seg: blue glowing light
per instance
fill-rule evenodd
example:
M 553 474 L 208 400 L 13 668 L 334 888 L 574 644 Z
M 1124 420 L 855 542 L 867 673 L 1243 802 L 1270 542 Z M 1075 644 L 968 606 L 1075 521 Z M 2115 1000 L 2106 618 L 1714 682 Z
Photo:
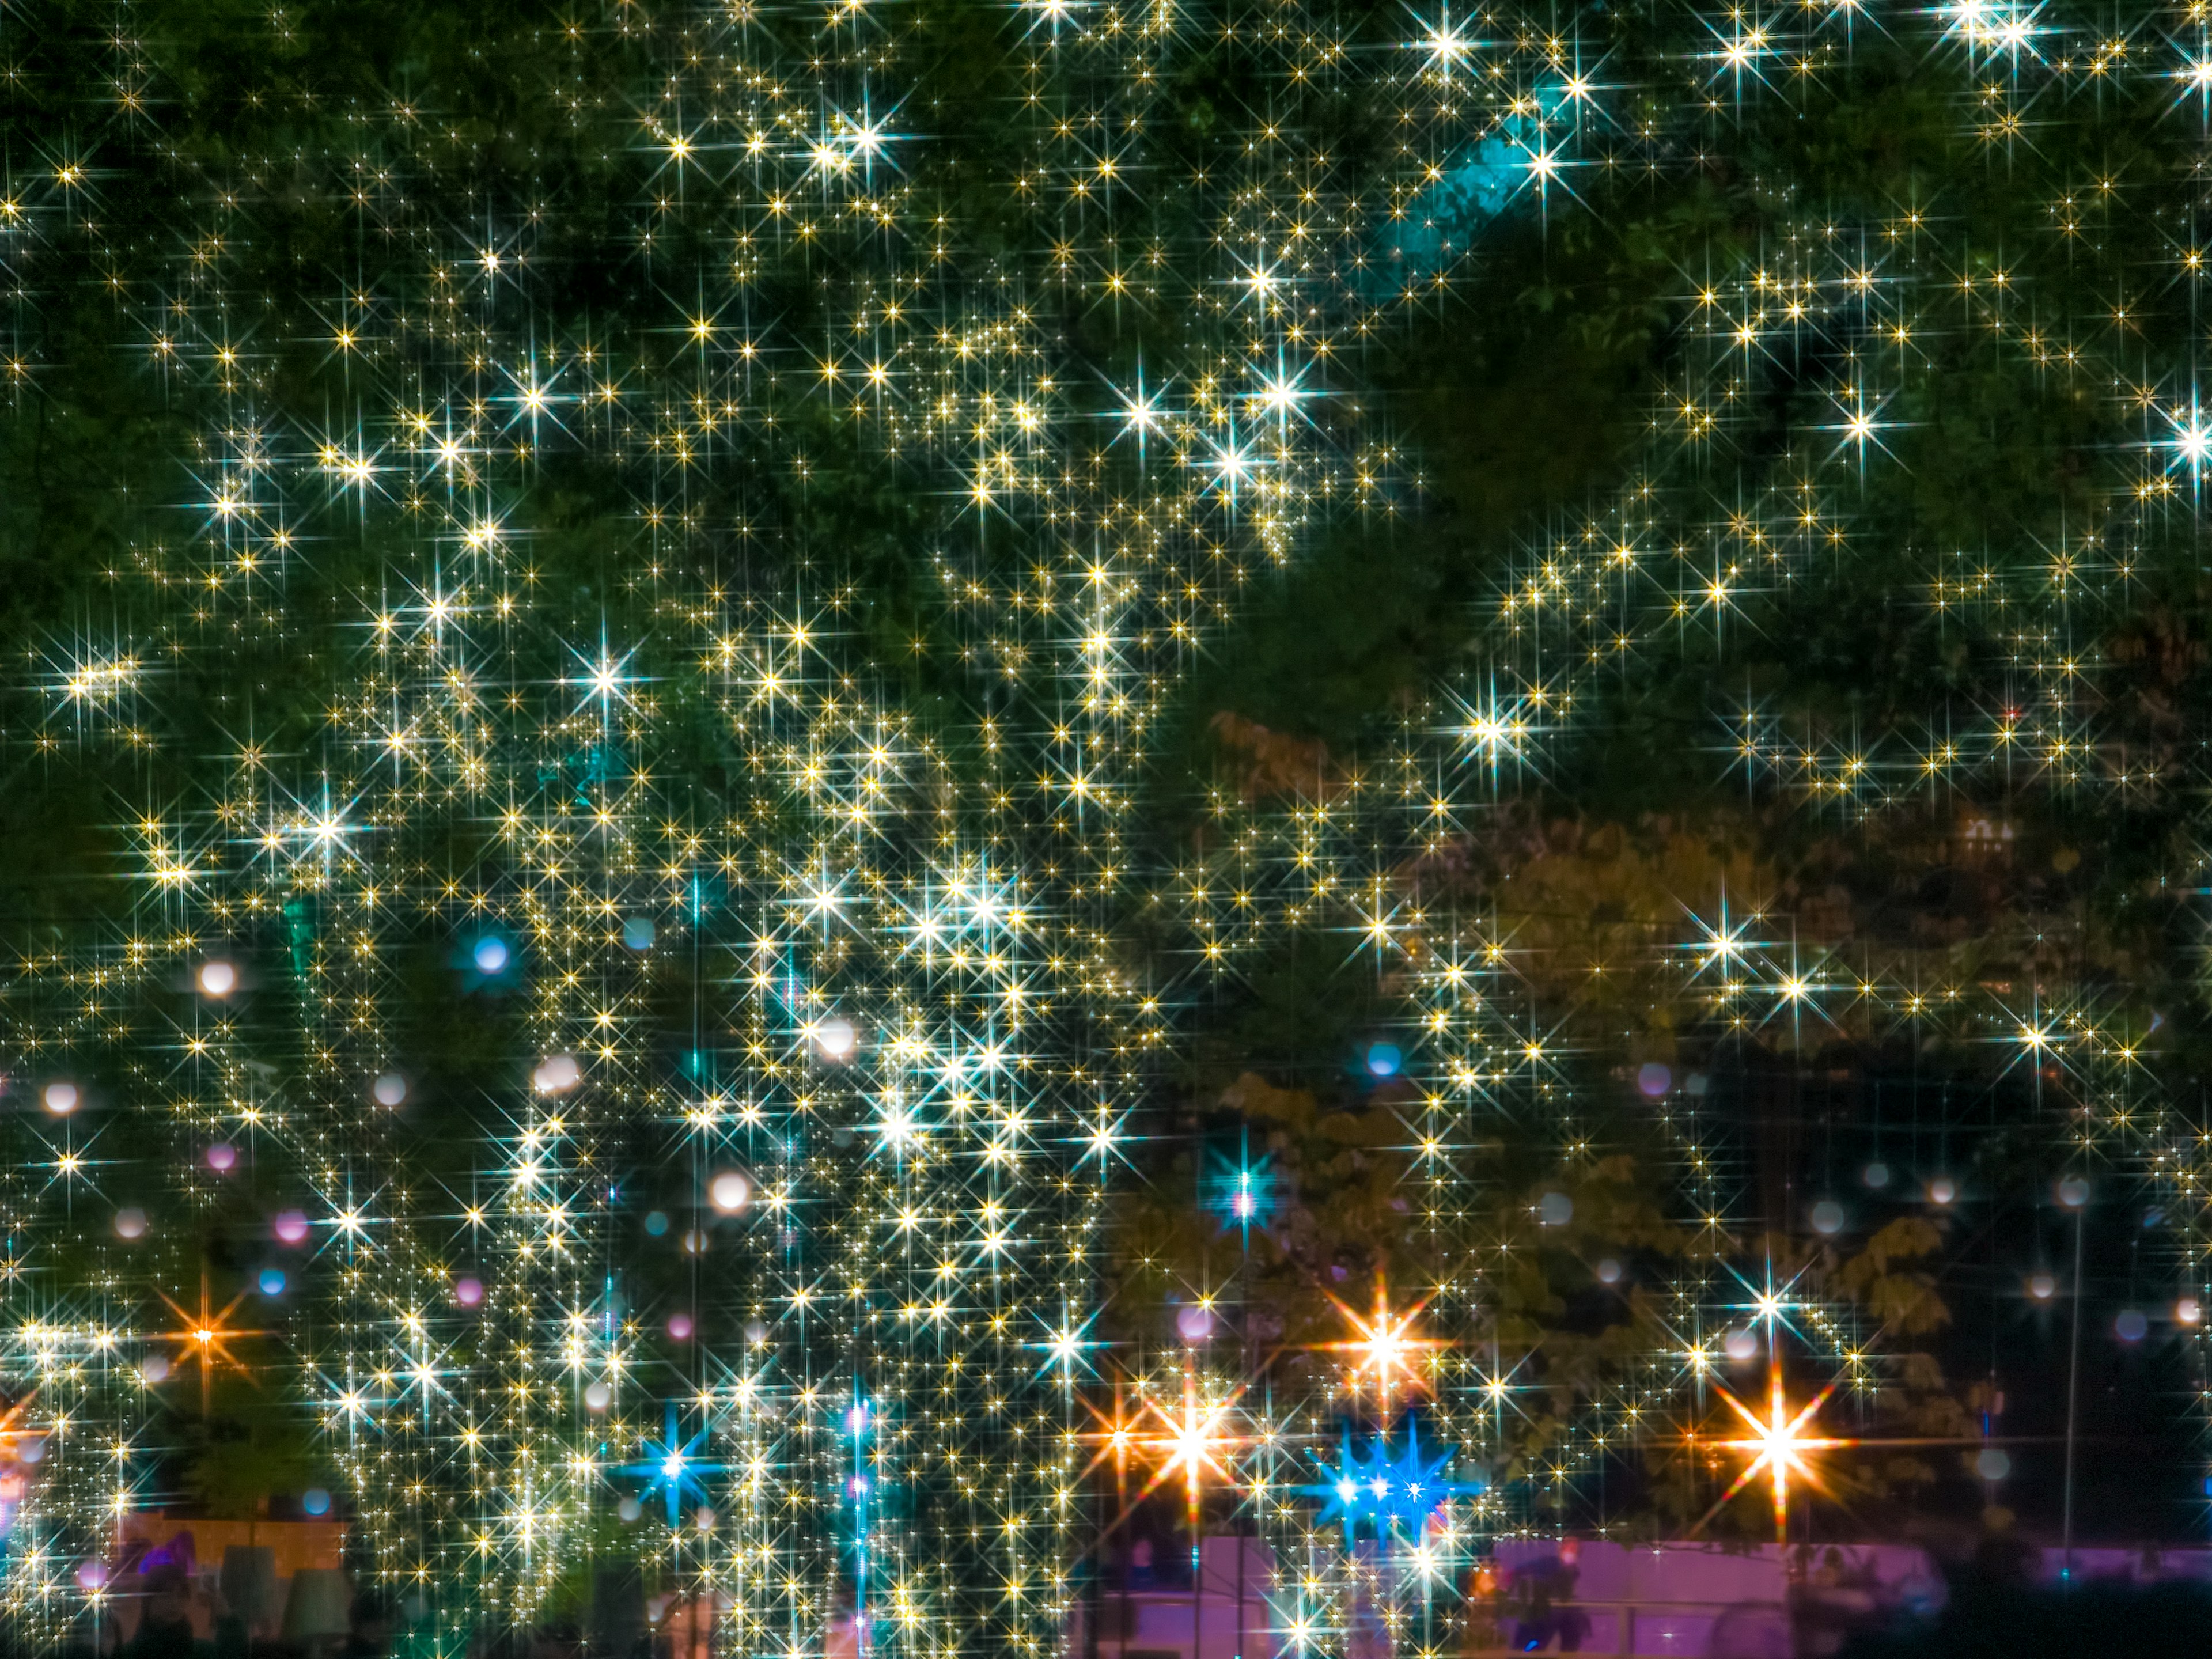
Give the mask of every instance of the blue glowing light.
M 1369 1046 L 1364 1056 L 1364 1066 L 1371 1075 L 1380 1079 L 1386 1079 L 1397 1075 L 1403 1066 L 1403 1054 L 1397 1045 L 1386 1042 L 1377 1042 Z
M 706 1426 L 688 1439 L 678 1441 L 676 1406 L 672 1402 L 666 1405 L 665 1432 L 660 1440 L 643 1443 L 640 1462 L 616 1468 L 614 1474 L 646 1479 L 641 1496 L 649 1499 L 657 1491 L 663 1497 L 667 1522 L 672 1528 L 678 1524 L 680 1511 L 688 1499 L 706 1496 L 706 1477 L 723 1471 L 724 1465 L 702 1459 L 698 1455 L 708 1435 Z
M 1334 1468 L 1323 1464 L 1322 1481 L 1299 1488 L 1304 1494 L 1323 1499 L 1322 1525 L 1333 1519 L 1341 1523 L 1348 1543 L 1364 1524 L 1380 1539 L 1387 1531 L 1418 1534 L 1431 1515 L 1455 1497 L 1480 1495 L 1486 1483 L 1449 1480 L 1443 1473 L 1452 1455 L 1448 1449 L 1426 1458 L 1419 1440 L 1419 1419 L 1408 1419 L 1402 1448 L 1394 1453 L 1387 1434 L 1371 1435 L 1364 1451 L 1355 1453 L 1350 1427 L 1344 1430 L 1340 1462 Z
M 1483 228 L 1525 194 L 1540 195 L 1565 165 L 1553 131 L 1563 125 L 1572 95 L 1567 82 L 1547 78 L 1534 88 L 1534 112 L 1510 114 L 1486 136 L 1464 150 L 1381 230 L 1359 283 L 1371 298 L 1386 298 L 1440 276 L 1467 253 Z
M 1279 1204 L 1277 1185 L 1270 1158 L 1252 1158 L 1248 1144 L 1233 1155 L 1218 1152 L 1209 1156 L 1200 1201 L 1222 1231 L 1235 1229 L 1243 1235 L 1247 1245 L 1253 1229 L 1264 1229 L 1273 1220 Z
M 281 1295 L 287 1287 L 287 1276 L 282 1269 L 271 1267 L 264 1269 L 258 1273 L 258 1286 L 264 1297 L 274 1297 Z
M 483 926 L 464 933 L 455 943 L 450 962 L 471 989 L 497 990 L 508 987 L 517 979 L 521 953 L 514 936 L 502 930 Z

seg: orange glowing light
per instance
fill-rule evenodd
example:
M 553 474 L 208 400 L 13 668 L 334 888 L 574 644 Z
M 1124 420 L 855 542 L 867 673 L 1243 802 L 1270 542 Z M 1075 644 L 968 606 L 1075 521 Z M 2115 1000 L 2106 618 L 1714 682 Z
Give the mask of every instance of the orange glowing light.
M 21 1443 L 45 1440 L 46 1431 L 23 1425 L 21 1420 L 37 1395 L 34 1389 L 0 1410 L 0 1457 L 13 1462 L 21 1460 Z
M 204 1413 L 208 1405 L 213 1372 L 226 1366 L 245 1376 L 248 1369 L 229 1348 L 232 1341 L 267 1334 L 262 1331 L 231 1328 L 228 1322 L 246 1297 L 243 1291 L 220 1311 L 211 1310 L 208 1285 L 204 1276 L 200 1294 L 200 1304 L 196 1315 L 161 1292 L 161 1298 L 180 1322 L 179 1328 L 162 1334 L 161 1340 L 178 1345 L 178 1364 L 194 1363 L 199 1367 Z
M 1118 1397 L 1112 1416 L 1093 1410 L 1102 1429 L 1091 1437 L 1100 1448 L 1089 1467 L 1094 1468 L 1111 1459 L 1119 1474 L 1133 1455 L 1152 1464 L 1152 1474 L 1142 1490 L 1145 1495 L 1179 1475 L 1183 1479 L 1188 1503 L 1194 1510 L 1201 1485 L 1209 1474 L 1228 1482 L 1235 1478 L 1222 1456 L 1243 1440 L 1227 1431 L 1236 1406 L 1237 1394 L 1208 1401 L 1200 1399 L 1195 1372 L 1186 1365 L 1179 1409 L 1172 1410 L 1153 1399 L 1141 1399 L 1134 1413 L 1126 1411 Z
M 1422 1386 L 1419 1356 L 1425 1352 L 1444 1345 L 1415 1334 L 1413 1322 L 1421 1307 L 1395 1314 L 1389 1306 L 1387 1291 L 1378 1285 L 1373 1317 L 1364 1318 L 1338 1304 L 1358 1334 L 1352 1340 L 1328 1345 L 1333 1349 L 1356 1356 L 1352 1375 L 1357 1387 L 1371 1375 L 1378 1395 L 1386 1407 L 1393 1392 L 1400 1384 L 1413 1389 Z
M 1210 1475 L 1231 1483 L 1235 1476 L 1223 1457 L 1243 1439 L 1229 1431 L 1237 1396 L 1201 1400 L 1194 1370 L 1186 1364 L 1179 1409 L 1170 1409 L 1154 1399 L 1142 1399 L 1134 1413 L 1125 1412 L 1118 1398 L 1111 1418 L 1093 1409 L 1103 1431 L 1092 1437 L 1101 1448 L 1090 1466 L 1094 1468 L 1111 1458 L 1120 1478 L 1133 1454 L 1152 1464 L 1152 1473 L 1137 1501 L 1179 1475 L 1184 1486 L 1187 1512 L 1194 1527 L 1199 1517 L 1202 1485 Z
M 1832 1382 L 1793 1413 L 1787 1402 L 1781 1370 L 1778 1364 L 1771 1369 L 1766 1413 L 1763 1418 L 1722 1385 L 1715 1385 L 1722 1398 L 1750 1430 L 1749 1437 L 1709 1443 L 1720 1447 L 1753 1453 L 1751 1460 L 1708 1512 L 1706 1520 L 1764 1472 L 1768 1476 L 1778 1541 L 1784 1538 L 1791 1481 L 1794 1478 L 1815 1490 L 1820 1490 L 1820 1477 L 1807 1454 L 1856 1445 L 1856 1440 L 1809 1433 L 1814 1417 L 1836 1389 Z

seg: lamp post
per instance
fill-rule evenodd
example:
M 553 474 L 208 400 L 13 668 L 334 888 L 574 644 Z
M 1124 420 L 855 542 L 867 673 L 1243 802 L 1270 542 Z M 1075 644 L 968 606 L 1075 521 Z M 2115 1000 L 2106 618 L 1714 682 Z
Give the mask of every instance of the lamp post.
M 2062 1543 L 2062 1581 L 2070 1589 L 2072 1584 L 2074 1494 L 2076 1438 L 2079 1359 L 2086 1204 L 2089 1190 L 2087 1181 L 2078 1176 L 2067 1176 L 2059 1182 L 2057 1191 L 2061 1204 L 2075 1212 L 2075 1243 L 2071 1303 L 2069 1381 L 2063 1462 Z

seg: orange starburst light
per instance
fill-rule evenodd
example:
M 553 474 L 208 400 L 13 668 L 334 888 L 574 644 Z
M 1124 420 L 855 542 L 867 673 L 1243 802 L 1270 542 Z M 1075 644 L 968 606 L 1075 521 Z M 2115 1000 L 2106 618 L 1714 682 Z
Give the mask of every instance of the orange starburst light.
M 1818 1472 L 1808 1459 L 1808 1454 L 1854 1445 L 1856 1440 L 1808 1433 L 1817 1413 L 1835 1390 L 1832 1382 L 1793 1413 L 1788 1404 L 1781 1368 L 1771 1368 L 1765 1413 L 1763 1417 L 1725 1388 L 1716 1384 L 1717 1392 L 1750 1430 L 1748 1437 L 1709 1443 L 1723 1448 L 1752 1452 L 1751 1460 L 1705 1516 L 1706 1521 L 1764 1472 L 1770 1481 L 1777 1540 L 1784 1539 L 1791 1480 L 1794 1477 L 1818 1491 L 1820 1484 Z
M 1353 1340 L 1328 1346 L 1355 1357 L 1352 1375 L 1356 1387 L 1371 1376 L 1382 1405 L 1387 1410 L 1391 1395 L 1398 1387 L 1419 1388 L 1423 1380 L 1419 1367 L 1420 1353 L 1443 1345 L 1416 1334 L 1413 1324 L 1420 1306 L 1396 1314 L 1389 1308 L 1386 1290 L 1378 1284 L 1374 1315 L 1366 1319 L 1338 1304 L 1358 1334 Z
M 1083 1402 L 1100 1426 L 1098 1431 L 1086 1437 L 1100 1447 L 1083 1473 L 1086 1474 L 1111 1460 L 1118 1485 L 1126 1481 L 1130 1456 L 1139 1449 L 1138 1436 L 1139 1417 L 1127 1410 L 1122 1395 L 1122 1384 L 1117 1380 L 1115 1389 L 1115 1403 L 1110 1415 L 1086 1401 Z
M 213 1310 L 208 1285 L 204 1276 L 200 1289 L 199 1307 L 196 1315 L 161 1292 L 161 1298 L 181 1322 L 179 1328 L 161 1334 L 161 1340 L 175 1344 L 179 1350 L 177 1364 L 193 1364 L 198 1366 L 201 1382 L 204 1416 L 209 1407 L 213 1373 L 224 1366 L 246 1376 L 247 1368 L 229 1348 L 231 1342 L 267 1333 L 231 1327 L 228 1322 L 246 1296 L 243 1291 L 219 1311 Z

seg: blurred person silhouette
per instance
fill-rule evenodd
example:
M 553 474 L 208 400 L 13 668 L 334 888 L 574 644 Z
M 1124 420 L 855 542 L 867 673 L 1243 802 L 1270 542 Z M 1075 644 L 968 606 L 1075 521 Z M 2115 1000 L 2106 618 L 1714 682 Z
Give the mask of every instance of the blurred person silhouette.
M 1514 1615 L 1514 1649 L 1522 1651 L 1540 1651 L 1556 1642 L 1559 1651 L 1579 1651 L 1589 1628 L 1587 1615 L 1570 1603 L 1578 1575 L 1579 1547 L 1575 1540 L 1563 1542 L 1557 1555 L 1529 1562 L 1513 1571 L 1507 1598 Z
M 160 1569 L 148 1582 L 143 1615 L 137 1633 L 122 1651 L 130 1659 L 194 1659 L 194 1637 L 191 1622 L 188 1583 L 181 1568 L 172 1566 Z

